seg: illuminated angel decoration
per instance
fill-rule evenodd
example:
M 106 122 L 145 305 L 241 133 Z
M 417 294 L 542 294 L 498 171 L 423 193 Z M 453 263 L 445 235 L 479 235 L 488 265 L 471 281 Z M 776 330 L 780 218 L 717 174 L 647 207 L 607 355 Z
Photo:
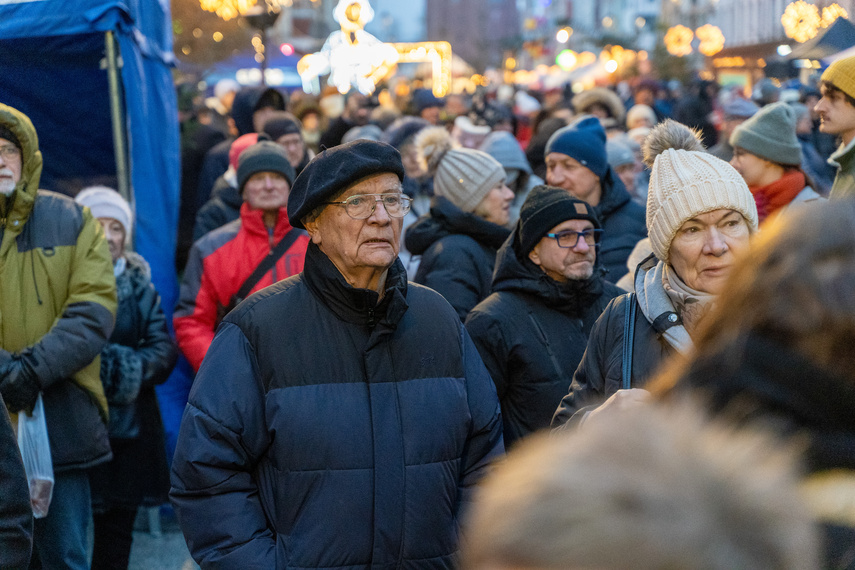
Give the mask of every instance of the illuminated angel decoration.
M 329 74 L 328 83 L 336 87 L 340 93 L 347 93 L 352 87 L 366 95 L 373 93 L 376 87 L 376 82 L 383 78 L 398 61 L 399 55 L 395 47 L 384 43 L 364 30 L 364 26 L 374 19 L 374 12 L 368 0 L 340 0 L 332 15 L 342 28 L 330 35 L 319 52 L 304 56 L 298 64 L 298 71 L 302 77 L 304 91 L 317 94 L 319 90 L 319 76 Z

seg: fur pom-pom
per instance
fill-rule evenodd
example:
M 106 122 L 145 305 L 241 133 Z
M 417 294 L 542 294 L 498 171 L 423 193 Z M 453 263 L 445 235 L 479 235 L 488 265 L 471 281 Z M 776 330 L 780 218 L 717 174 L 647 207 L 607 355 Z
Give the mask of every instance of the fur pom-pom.
M 448 151 L 459 147 L 459 144 L 455 141 L 444 127 L 429 127 L 424 129 L 416 136 L 415 145 L 418 152 L 419 161 L 423 169 L 431 176 L 435 174 L 439 164 Z
M 642 147 L 644 164 L 651 169 L 657 156 L 668 149 L 705 152 L 706 150 L 701 141 L 701 132 L 669 118 L 655 127 L 646 138 Z

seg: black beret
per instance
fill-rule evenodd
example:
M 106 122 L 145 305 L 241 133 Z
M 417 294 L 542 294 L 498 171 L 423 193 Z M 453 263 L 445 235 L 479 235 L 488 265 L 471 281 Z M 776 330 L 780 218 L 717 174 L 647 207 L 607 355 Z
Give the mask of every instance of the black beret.
M 568 220 L 579 219 L 590 221 L 598 230 L 602 227 L 593 207 L 587 203 L 573 197 L 565 190 L 540 184 L 531 190 L 521 208 L 518 226 L 520 237 L 519 243 L 520 249 L 516 252 L 520 258 L 525 257 L 552 228 Z
M 403 182 L 404 170 L 400 153 L 389 144 L 368 140 L 355 140 L 323 151 L 312 159 L 296 179 L 290 193 L 288 201 L 288 212 L 290 224 L 296 228 L 305 229 L 300 220 L 317 207 L 328 201 L 351 185 L 368 176 L 385 173 L 395 174 Z

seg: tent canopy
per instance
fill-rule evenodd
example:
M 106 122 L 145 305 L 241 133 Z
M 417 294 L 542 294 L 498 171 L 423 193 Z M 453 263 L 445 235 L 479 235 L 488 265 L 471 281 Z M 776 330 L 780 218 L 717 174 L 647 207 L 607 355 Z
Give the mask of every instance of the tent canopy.
M 154 284 L 163 297 L 164 310 L 171 312 L 178 293 L 174 265 L 179 186 L 179 140 L 176 99 L 170 68 L 174 61 L 169 0 L 5 0 L 0 5 L 0 101 L 27 113 L 37 130 L 45 162 L 41 188 L 74 194 L 86 185 L 104 183 L 115 185 L 117 171 L 110 111 L 110 95 L 105 60 L 105 32 L 113 32 L 120 51 L 120 96 L 123 107 L 123 134 L 129 149 L 128 163 L 136 217 L 136 249 L 151 263 Z
M 838 18 L 834 23 L 810 40 L 796 47 L 789 55 L 788 59 L 822 59 L 851 47 L 855 44 L 855 25 L 846 18 Z

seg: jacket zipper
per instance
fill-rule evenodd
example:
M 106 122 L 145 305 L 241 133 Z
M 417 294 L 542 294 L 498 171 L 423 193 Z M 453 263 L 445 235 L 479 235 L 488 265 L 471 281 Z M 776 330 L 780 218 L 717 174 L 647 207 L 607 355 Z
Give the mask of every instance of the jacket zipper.
M 565 378 L 565 376 L 562 368 L 551 348 L 551 346 L 544 332 L 535 318 L 531 313 L 528 313 L 529 319 L 531 320 L 540 336 L 543 343 L 549 355 L 556 373 L 558 374 L 560 378 Z

